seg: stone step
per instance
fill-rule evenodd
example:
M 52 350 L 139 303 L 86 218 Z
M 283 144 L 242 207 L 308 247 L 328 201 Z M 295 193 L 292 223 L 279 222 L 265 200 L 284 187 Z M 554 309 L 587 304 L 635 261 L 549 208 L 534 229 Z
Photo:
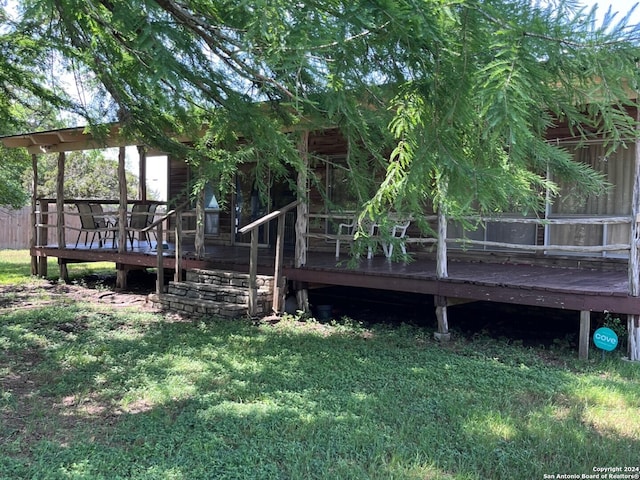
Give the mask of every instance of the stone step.
M 192 298 L 181 295 L 176 295 L 168 293 L 164 293 L 160 295 L 156 294 L 150 294 L 149 299 L 154 305 L 164 310 L 168 310 L 180 313 L 203 315 L 213 315 L 225 318 L 239 318 L 247 315 L 247 306 L 229 302 L 206 300 L 198 298 Z
M 150 301 L 156 306 L 162 309 L 189 314 L 201 314 L 214 315 L 227 318 L 236 318 L 248 315 L 249 291 L 249 274 L 216 270 L 189 270 L 186 274 L 186 281 L 172 282 L 167 285 L 167 292 L 160 295 L 155 294 L 149 297 Z M 271 310 L 273 299 L 273 277 L 265 276 L 259 276 L 256 280 L 257 291 L 256 306 L 256 315 L 265 314 Z
M 223 286 L 242 287 L 248 288 L 250 278 L 249 274 L 216 270 L 191 269 L 186 272 L 186 280 L 192 282 L 203 284 Z M 273 276 L 258 275 L 256 279 L 256 284 L 258 288 L 271 285 L 273 281 Z
M 203 284 L 195 282 L 184 281 L 180 282 L 170 282 L 168 286 L 168 293 L 195 299 L 200 299 L 216 301 L 222 301 L 246 305 L 249 298 L 249 292 L 248 288 Z M 259 288 L 257 293 L 259 298 L 262 296 L 266 296 L 270 293 L 268 289 L 264 288 Z

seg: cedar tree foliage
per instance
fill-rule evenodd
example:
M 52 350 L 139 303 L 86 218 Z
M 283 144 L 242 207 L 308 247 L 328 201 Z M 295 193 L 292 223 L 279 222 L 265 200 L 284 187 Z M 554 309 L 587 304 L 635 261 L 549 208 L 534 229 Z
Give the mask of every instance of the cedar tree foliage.
M 417 214 L 433 204 L 452 216 L 508 210 L 539 211 L 544 197 L 540 191 L 558 191 L 548 177 L 573 180 L 587 193 L 603 188 L 603 178 L 544 137 L 548 129 L 562 121 L 579 140 L 602 134 L 612 149 L 635 140 L 636 116 L 627 114 L 637 91 L 638 28 L 610 12 L 598 23 L 594 10 L 580 9 L 575 1 L 485 0 L 254 0 L 21 0 L 16 31 L 68 61 L 68 65 L 97 83 L 96 97 L 108 100 L 92 123 L 119 120 L 125 132 L 187 159 L 225 188 L 239 163 L 254 161 L 264 180 L 303 167 L 297 149 L 299 131 L 337 125 L 350 143 L 347 166 L 353 179 L 351 187 L 372 212 L 391 209 Z M 172 139 L 187 135 L 201 140 L 188 147 Z

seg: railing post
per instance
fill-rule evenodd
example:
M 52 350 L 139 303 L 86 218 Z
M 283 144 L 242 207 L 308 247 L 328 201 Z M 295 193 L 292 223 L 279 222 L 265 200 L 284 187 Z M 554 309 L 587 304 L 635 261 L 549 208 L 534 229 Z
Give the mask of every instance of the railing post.
M 157 271 L 156 294 L 161 295 L 164 291 L 164 272 L 163 249 L 163 244 L 162 240 L 163 232 L 163 222 L 159 222 L 157 228 Z
M 282 313 L 284 291 L 284 285 L 282 285 L 282 271 L 284 252 L 284 236 L 286 219 L 286 215 L 282 215 L 278 217 L 276 244 L 273 295 L 273 311 L 277 314 Z
M 38 208 L 37 196 L 38 192 L 38 168 L 37 155 L 33 153 L 31 157 L 32 161 L 32 169 L 33 173 L 32 182 L 32 189 L 30 223 L 31 221 L 30 239 L 31 269 L 31 273 L 34 277 L 38 275 L 38 259 L 33 252 L 33 248 L 37 245 L 38 227 L 37 228 L 38 220 L 38 216 L 36 212 Z
M 38 228 L 39 246 L 44 246 L 48 245 L 49 231 L 48 227 L 49 219 L 49 205 L 48 200 L 40 200 L 40 225 Z M 39 256 L 38 259 L 39 266 L 38 267 L 38 275 L 45 278 L 48 274 L 48 264 L 46 256 Z
M 249 280 L 249 288 L 248 315 L 252 317 L 257 315 L 257 275 L 258 253 L 258 235 L 259 229 L 255 228 L 251 230 L 251 244 L 250 257 Z
M 183 268 L 182 263 L 182 228 L 183 216 L 181 210 L 176 213 L 175 238 L 175 264 L 174 281 L 179 282 L 182 280 L 182 272 Z

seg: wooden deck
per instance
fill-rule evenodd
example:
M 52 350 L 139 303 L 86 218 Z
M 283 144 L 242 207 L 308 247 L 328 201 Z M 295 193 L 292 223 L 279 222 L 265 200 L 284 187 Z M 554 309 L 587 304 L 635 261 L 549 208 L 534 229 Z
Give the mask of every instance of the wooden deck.
M 628 296 L 628 280 L 626 271 L 603 271 L 587 269 L 533 266 L 528 264 L 509 264 L 451 261 L 448 266 L 449 278 L 437 280 L 435 261 L 420 259 L 407 264 L 388 261 L 382 256 L 360 261 L 357 268 L 350 268 L 347 257 L 343 256 L 338 264 L 332 253 L 308 253 L 307 264 L 302 268 L 293 268 L 292 252 L 285 252 L 284 274 L 289 281 L 300 282 L 312 288 L 327 286 L 351 286 L 445 297 L 454 302 L 458 300 L 484 301 L 580 311 L 609 312 L 619 314 L 640 314 L 640 298 Z M 67 263 L 101 261 L 112 262 L 132 268 L 154 268 L 157 264 L 156 252 L 145 246 L 137 247 L 132 252 L 118 253 L 114 248 L 74 248 L 70 245 L 63 250 L 54 246 L 32 248 L 33 255 L 57 257 Z M 205 260 L 197 260 L 189 248 L 185 248 L 184 268 L 228 269 L 234 271 L 248 271 L 249 248 L 244 246 L 207 246 Z M 260 248 L 258 271 L 263 274 L 273 274 L 274 251 Z M 164 268 L 175 269 L 174 253 L 170 247 L 164 251 Z
M 406 264 L 389 262 L 383 257 L 376 257 L 370 260 L 361 260 L 357 268 L 348 268 L 346 261 L 336 265 L 335 256 L 311 254 L 305 267 L 300 269 L 285 268 L 284 274 L 290 280 L 319 285 L 338 285 L 417 293 L 466 300 L 495 302 L 581 311 L 606 311 L 619 314 L 640 314 L 640 298 L 629 296 L 627 273 L 622 271 L 602 271 L 573 268 L 547 267 L 540 266 L 453 261 L 448 262 L 448 279 L 436 279 L 436 261 L 419 260 Z

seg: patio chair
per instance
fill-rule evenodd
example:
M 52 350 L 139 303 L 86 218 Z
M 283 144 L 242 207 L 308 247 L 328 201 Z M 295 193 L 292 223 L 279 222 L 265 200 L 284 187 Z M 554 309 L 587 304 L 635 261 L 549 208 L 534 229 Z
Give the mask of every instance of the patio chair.
M 350 236 L 346 239 L 337 238 L 336 243 L 336 259 L 338 259 L 340 255 L 340 247 L 341 241 L 347 241 L 352 244 L 359 227 L 362 227 L 362 230 L 368 233 L 369 237 L 373 237 L 374 236 L 377 225 L 372 219 L 365 218 L 359 222 L 357 218 L 349 223 L 340 223 L 338 227 L 337 234 L 339 236 Z M 368 244 L 367 260 L 373 258 L 373 249 L 371 243 Z
M 157 207 L 157 203 L 141 203 L 133 205 L 130 215 L 128 234 L 130 245 L 133 250 L 134 245 L 135 233 L 139 234 L 138 243 L 143 240 L 148 241 L 150 247 L 151 243 L 149 236 L 153 235 L 157 244 L 158 240 L 154 231 L 143 232 L 144 229 L 153 223 Z
M 115 226 L 108 221 L 101 205 L 99 204 L 77 203 L 76 206 L 78 210 L 81 224 L 75 246 L 76 249 L 83 233 L 85 234 L 85 238 L 84 245 L 92 246 L 97 236 L 99 249 L 101 248 L 111 232 L 113 235 L 112 244 L 115 248 Z M 89 234 L 93 234 L 89 243 Z
M 382 238 L 381 242 L 382 248 L 386 258 L 390 258 L 392 256 L 394 247 L 394 243 L 399 243 L 399 245 L 403 254 L 406 255 L 406 246 L 404 241 L 402 241 L 406 236 L 407 230 L 410 224 L 410 221 L 404 221 L 393 224 L 389 232 L 388 242 Z

